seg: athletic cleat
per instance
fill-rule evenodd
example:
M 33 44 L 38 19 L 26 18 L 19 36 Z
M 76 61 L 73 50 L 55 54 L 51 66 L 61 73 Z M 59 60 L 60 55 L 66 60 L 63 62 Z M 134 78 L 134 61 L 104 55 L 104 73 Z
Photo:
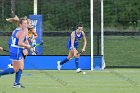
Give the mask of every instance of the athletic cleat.
M 78 73 L 82 72 L 81 69 L 82 68 L 77 68 L 79 69 L 76 69 L 77 74 Z
M 13 65 L 12 64 L 8 64 L 8 68 L 13 68 Z
M 20 84 L 18 84 L 14 83 L 13 88 L 26 88 Z
M 61 69 L 60 61 L 57 61 L 57 68 L 59 72 Z

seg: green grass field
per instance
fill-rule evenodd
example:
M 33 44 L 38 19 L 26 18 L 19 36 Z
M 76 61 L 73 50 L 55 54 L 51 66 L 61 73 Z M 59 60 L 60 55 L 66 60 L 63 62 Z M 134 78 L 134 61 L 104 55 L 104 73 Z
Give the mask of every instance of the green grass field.
M 105 55 L 106 65 L 111 66 L 140 66 L 140 37 L 138 36 L 105 36 Z
M 12 84 L 14 80 L 14 75 L 12 75 L 2 76 L 0 79 L 0 93 L 139 93 L 140 89 L 139 86 L 140 88 L 140 69 L 106 69 L 102 71 L 86 71 L 86 73 L 85 75 L 81 73 L 77 73 L 73 70 L 65 70 L 58 72 L 59 71 L 49 70 L 50 71 L 44 70 L 26 70 L 22 75 L 22 79 L 21 79 L 23 86 L 24 84 L 26 88 L 22 89 L 18 89 L 12 88 Z
M 140 66 L 140 37 L 138 36 L 105 36 L 105 41 L 104 39 L 105 47 L 104 46 L 105 53 L 105 57 L 106 65 L 109 66 Z M 43 37 L 44 42 L 43 49 L 43 55 L 67 55 L 68 53 L 68 52 L 66 47 L 67 41 L 69 37 L 65 37 L 58 36 L 54 37 Z M 3 48 L 8 49 L 7 43 L 8 41 L 9 36 L 0 36 L 1 40 L 0 41 L 0 46 L 5 47 Z M 87 39 L 87 45 L 86 52 L 82 54 L 84 55 L 90 55 L 91 44 L 90 43 L 90 36 L 88 36 Z M 8 55 L 8 53 L 4 52 L 0 52 L 0 55 Z M 81 39 L 81 41 L 79 43 L 79 49 L 83 48 L 82 47 Z

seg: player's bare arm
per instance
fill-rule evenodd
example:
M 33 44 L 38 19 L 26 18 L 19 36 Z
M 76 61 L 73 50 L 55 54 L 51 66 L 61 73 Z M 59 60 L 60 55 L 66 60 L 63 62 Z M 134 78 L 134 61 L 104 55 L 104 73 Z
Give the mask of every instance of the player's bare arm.
M 71 46 L 74 50 L 74 47 L 75 35 L 73 31 L 71 34 Z
M 85 52 L 86 47 L 87 43 L 86 37 L 84 32 L 82 31 L 83 38 L 84 44 L 82 50 L 82 52 Z
M 71 37 L 71 43 L 72 41 L 71 46 L 74 53 L 74 57 L 75 55 L 76 57 L 78 52 L 74 46 L 75 36 L 75 32 L 72 32 Z
M 31 46 L 27 44 L 23 43 L 25 35 L 25 32 L 21 31 L 20 30 L 17 34 L 17 38 L 19 39 L 18 45 L 22 47 L 29 48 L 31 48 Z

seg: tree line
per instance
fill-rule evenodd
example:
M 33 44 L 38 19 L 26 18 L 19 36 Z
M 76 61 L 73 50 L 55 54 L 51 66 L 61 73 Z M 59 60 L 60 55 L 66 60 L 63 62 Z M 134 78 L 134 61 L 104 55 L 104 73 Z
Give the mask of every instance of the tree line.
M 63 31 L 68 30 L 66 31 L 73 30 L 78 23 L 82 23 L 84 26 L 86 30 L 90 30 L 90 0 L 38 0 L 38 14 L 42 14 L 43 16 L 43 27 L 44 31 Z M 105 27 L 111 27 L 120 26 L 127 27 L 131 25 L 134 26 L 138 26 L 140 17 L 140 4 L 139 0 L 104 0 L 104 21 Z M 21 17 L 24 17 L 22 16 L 33 14 L 33 1 L 35 0 L 0 0 L 0 30 L 7 30 L 7 31 L 12 29 L 16 26 L 12 24 L 5 21 L 5 19 L 13 16 L 13 13 Z M 100 0 L 93 0 L 94 4 L 94 19 L 96 23 L 100 23 Z

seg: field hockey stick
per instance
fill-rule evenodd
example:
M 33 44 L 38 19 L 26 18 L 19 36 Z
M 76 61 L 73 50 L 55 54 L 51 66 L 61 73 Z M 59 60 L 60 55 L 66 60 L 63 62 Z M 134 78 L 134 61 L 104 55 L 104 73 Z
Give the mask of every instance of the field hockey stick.
M 81 70 L 80 72 L 76 72 L 79 73 L 86 74 L 86 72 Z
M 9 50 L 3 49 L 3 51 L 8 52 L 9 52 Z
M 42 45 L 43 45 L 43 41 L 41 41 L 41 43 L 33 45 L 32 48 Z M 8 52 L 9 52 L 9 50 L 3 49 L 3 51 Z M 32 51 L 36 53 L 38 52 L 34 51 Z
M 81 70 L 78 72 L 77 73 L 87 74 L 86 73 L 86 72 Z M 83 51 L 81 51 L 76 54 L 77 55 L 79 55 L 83 53 Z M 74 57 L 75 57 L 74 55 L 71 59 Z
M 41 41 L 41 43 L 33 45 L 32 48 L 42 45 L 43 45 L 43 41 Z M 24 59 L 26 59 L 26 56 L 28 55 L 25 55 L 22 53 Z M 3 49 L 3 51 L 8 52 L 9 52 L 9 50 Z M 32 51 L 36 54 L 37 54 L 37 51 Z
M 42 41 L 40 44 L 36 44 L 32 46 L 32 48 L 35 47 L 42 45 L 43 45 Z M 9 52 L 9 50 L 3 49 L 3 51 L 8 52 Z M 32 51 L 36 53 L 38 52 L 34 51 Z
M 35 44 L 31 47 L 33 48 L 38 46 L 43 45 L 43 41 L 42 40 L 39 44 Z M 3 51 L 8 52 L 9 52 L 9 50 L 3 49 Z M 34 50 L 34 52 L 35 52 L 35 51 Z
M 77 53 L 77 55 L 80 54 L 84 53 L 81 51 Z
M 31 47 L 33 48 L 38 46 L 43 45 L 43 41 L 42 40 L 39 44 L 35 44 Z
M 43 39 L 39 44 L 35 44 L 30 47 L 35 48 L 36 47 L 44 44 L 43 41 Z M 38 52 L 35 50 L 33 51 L 33 55 L 37 55 Z
M 81 51 L 76 54 L 77 55 L 78 55 L 84 52 Z M 76 56 L 72 56 L 74 57 L 70 58 L 70 60 L 74 58 Z

